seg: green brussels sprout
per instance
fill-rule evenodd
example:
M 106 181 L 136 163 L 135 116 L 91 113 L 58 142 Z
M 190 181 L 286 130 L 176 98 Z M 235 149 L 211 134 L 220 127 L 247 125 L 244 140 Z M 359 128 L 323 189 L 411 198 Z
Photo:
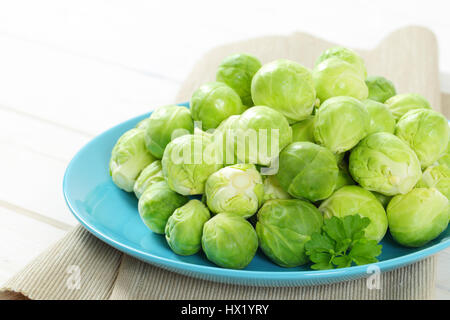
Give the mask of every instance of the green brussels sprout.
M 164 153 L 162 161 L 162 167 L 164 176 L 167 180 L 169 187 L 173 190 L 183 195 L 203 194 L 206 181 L 209 175 L 222 168 L 222 159 L 218 159 L 216 147 L 213 142 L 212 136 L 208 134 L 195 132 L 193 135 L 185 135 L 172 140 L 167 146 Z
M 172 105 L 164 106 L 157 109 L 152 113 L 146 126 L 145 142 L 148 149 L 156 159 L 161 159 L 167 144 L 175 138 L 185 134 L 193 133 L 194 127 L 193 121 L 189 109 L 180 106 Z
M 431 109 L 430 104 L 422 95 L 418 94 L 410 93 L 404 94 L 399 94 L 392 97 L 385 101 L 385 103 L 393 115 L 397 122 L 404 114 L 411 110 L 420 109 Z
M 374 191 L 390 196 L 398 194 L 404 194 L 410 191 L 421 178 L 421 169 L 419 160 L 413 150 L 399 138 L 389 133 L 381 132 L 372 134 L 367 137 L 358 144 L 351 152 L 349 160 L 349 170 L 354 180 L 367 190 Z
M 201 241 L 204 224 L 210 219 L 210 215 L 209 211 L 201 201 L 193 199 L 188 202 L 184 206 L 177 208 L 169 218 L 165 228 L 165 237 L 170 247 L 176 254 L 183 255 L 191 255 L 197 253 L 201 248 Z
M 295 198 L 303 198 L 312 201 L 322 200 L 329 197 L 332 193 L 337 183 L 338 169 L 335 157 L 328 149 L 309 142 L 294 142 L 286 147 L 280 154 L 279 161 L 279 169 L 277 174 L 277 178 L 282 188 Z
M 280 199 L 288 199 L 293 198 L 284 190 L 283 190 L 276 176 L 274 175 L 271 175 L 267 176 L 262 176 L 263 180 L 264 197 L 263 198 L 264 202 L 271 200 Z
M 355 98 L 359 100 L 367 99 L 368 95 L 368 89 L 365 83 L 364 77 L 359 73 L 362 72 L 352 65 L 340 59 L 332 57 L 317 65 L 312 71 L 314 84 L 317 95 L 321 102 L 323 102 L 330 98 L 340 96 L 346 96 Z
M 355 182 L 351 176 L 349 172 L 347 162 L 343 161 L 338 164 L 338 170 L 339 168 L 338 175 L 336 185 L 334 190 L 337 190 L 344 186 L 349 185 L 355 185 Z
M 448 199 L 435 188 L 416 188 L 406 194 L 393 197 L 387 208 L 387 214 L 390 232 L 395 241 L 405 246 L 412 247 L 419 247 L 438 237 L 447 228 L 449 219 L 449 208 Z
M 334 154 L 337 164 L 339 164 L 343 161 L 346 154 L 346 152 L 342 152 L 344 153 L 340 153 Z
M 339 59 L 348 63 L 358 70 L 358 72 L 364 80 L 367 76 L 367 73 L 364 61 L 357 53 L 350 49 L 338 46 L 327 49 L 316 59 L 315 66 L 319 65 L 322 62 L 331 58 L 335 58 Z
M 162 168 L 161 161 L 157 160 L 147 166 L 140 174 L 134 185 L 133 189 L 136 196 L 139 199 L 144 191 L 151 185 L 158 182 L 165 180 L 162 172 Z
M 113 181 L 118 187 L 128 192 L 132 192 L 136 180 L 143 169 L 149 164 L 155 160 L 145 146 L 145 131 L 135 128 L 124 133 L 118 140 L 112 150 L 109 166 L 109 171 Z
M 317 143 L 326 147 L 334 153 L 342 153 L 353 148 L 362 139 L 366 136 L 370 121 L 370 117 L 367 111 L 361 102 L 351 97 L 334 97 L 324 102 L 319 109 L 315 117 L 315 123 L 314 136 Z
M 213 141 L 216 145 L 219 154 L 218 157 L 223 159 L 223 163 L 226 165 L 236 164 L 238 162 L 237 158 L 236 145 L 236 130 L 238 125 L 239 115 L 233 115 L 221 122 L 217 129 L 213 133 Z
M 262 206 L 257 215 L 258 220 L 256 226 L 256 231 L 262 251 L 274 262 L 283 267 L 294 267 L 306 264 L 309 260 L 305 252 L 304 244 L 311 239 L 311 235 L 316 232 L 320 232 L 323 222 L 323 217 L 316 207 L 308 202 L 296 199 L 284 199 L 282 200 L 272 200 L 268 201 Z
M 208 206 L 213 213 L 227 212 L 231 212 L 242 217 L 247 218 L 256 213 L 263 200 L 263 193 L 264 191 L 261 176 L 253 164 L 236 164 L 231 166 L 225 167 L 210 175 L 206 181 L 205 192 Z
M 255 56 L 244 53 L 239 53 L 228 56 L 224 59 L 219 66 L 216 75 L 216 80 L 222 82 L 223 82 L 233 89 L 240 97 L 244 105 L 250 107 L 254 105 L 251 95 L 251 85 L 252 79 L 255 74 L 261 67 L 261 63 Z
M 291 124 L 307 118 L 312 112 L 316 99 L 316 95 L 310 70 L 293 61 L 283 59 L 279 59 L 265 65 L 257 72 L 253 78 L 251 86 L 251 92 L 253 100 L 256 105 L 263 105 L 275 109 L 284 115 Z
M 315 142 L 314 137 L 314 116 L 311 116 L 306 119 L 291 125 L 292 131 L 293 142 L 300 142 L 302 141 Z
M 203 130 L 207 130 L 217 128 L 222 121 L 233 115 L 240 115 L 246 108 L 242 103 L 240 97 L 232 88 L 221 82 L 211 82 L 203 85 L 194 92 L 191 99 L 191 108 L 192 116 L 195 121 L 201 121 Z
M 246 220 L 240 216 L 229 213 L 221 213 L 216 215 L 204 224 L 202 239 L 202 247 L 208 259 L 217 265 L 222 267 L 236 269 L 243 269 L 251 262 L 258 248 L 258 238 L 252 225 Z
M 236 135 L 237 157 L 240 162 L 257 164 L 262 165 L 270 165 L 273 159 L 276 158 L 281 150 L 292 141 L 292 130 L 287 120 L 280 112 L 265 106 L 255 106 L 246 110 L 239 118 L 237 125 Z
M 439 158 L 436 162 L 436 164 L 443 165 L 450 169 L 450 140 L 449 138 L 449 143 L 447 146 L 445 154 Z
M 395 129 L 396 122 L 394 117 L 390 111 L 387 106 L 382 103 L 368 99 L 368 100 L 363 101 L 363 105 L 364 105 L 369 114 L 370 122 L 368 132 L 368 134 L 379 132 L 383 132 L 394 133 Z
M 358 214 L 362 217 L 366 217 L 370 219 L 370 223 L 365 230 L 365 237 L 378 242 L 384 237 L 388 227 L 388 222 L 385 210 L 381 204 L 372 193 L 358 186 L 344 186 L 338 190 L 320 205 L 319 209 L 323 214 L 325 219 L 331 218 L 333 216 L 340 218 L 350 215 Z
M 365 82 L 369 90 L 369 94 L 368 99 L 382 103 L 383 103 L 390 98 L 396 95 L 396 90 L 394 84 L 389 80 L 381 76 L 370 76 L 366 78 Z
M 372 193 L 382 205 L 386 210 L 387 206 L 392 198 L 392 196 L 387 196 L 377 192 L 372 192 Z
M 146 130 L 150 121 L 150 118 L 148 117 L 144 119 L 137 123 L 136 128 Z
M 450 170 L 447 166 L 443 165 L 434 165 L 427 168 L 423 173 L 421 179 L 415 187 L 435 188 L 439 191 L 445 196 L 449 199 L 450 197 Z
M 445 154 L 449 139 L 449 127 L 446 119 L 442 114 L 430 109 L 419 109 L 415 110 L 411 110 L 401 117 L 396 126 L 395 134 L 412 148 L 421 163 L 422 168 L 425 168 L 431 165 L 438 160 L 441 156 Z
M 138 204 L 138 209 L 141 219 L 149 229 L 158 234 L 164 234 L 167 221 L 176 209 L 182 206 L 190 200 L 186 197 L 181 195 L 171 190 L 165 181 L 161 181 L 152 185 L 146 189 L 140 198 Z

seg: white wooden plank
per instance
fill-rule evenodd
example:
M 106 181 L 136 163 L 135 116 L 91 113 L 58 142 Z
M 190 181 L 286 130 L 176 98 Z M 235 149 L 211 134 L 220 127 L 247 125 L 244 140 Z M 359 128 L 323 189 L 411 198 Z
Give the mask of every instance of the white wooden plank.
M 423 25 L 432 29 L 440 41 L 441 64 L 444 71 L 450 72 L 450 42 L 446 41 L 450 27 L 445 3 L 440 0 L 411 0 L 364 2 L 357 0 L 336 1 L 332 0 L 294 2 L 289 0 L 269 1 L 252 1 L 230 0 L 219 8 L 214 1 L 57 1 L 28 1 L 3 2 L 0 6 L 0 31 L 34 40 L 44 44 L 90 57 L 94 57 L 146 72 L 160 74 L 170 78 L 183 79 L 195 60 L 206 50 L 219 44 L 267 34 L 286 34 L 298 31 L 304 31 L 345 45 L 364 48 L 371 48 L 386 35 L 397 28 L 410 24 Z
M 0 204 L 21 213 L 60 227 L 75 224 L 75 220 L 65 205 L 62 194 L 62 180 L 65 169 L 72 156 L 91 138 L 86 135 L 71 131 L 60 126 L 45 122 L 13 112 L 0 109 L 0 147 L 4 156 L 0 158 L 0 175 L 2 179 L 0 183 Z
M 178 84 L 167 80 L 155 78 L 128 70 L 118 66 L 107 65 L 84 58 L 57 51 L 31 43 L 0 36 L 0 105 L 9 110 L 14 110 L 63 125 L 88 134 L 97 134 L 120 122 L 132 117 L 149 111 L 160 105 L 172 102 L 174 95 L 178 88 Z
M 46 224 L 24 216 L 0 207 L 1 232 L 0 233 L 0 282 L 1 284 L 22 268 L 29 262 L 49 246 L 62 237 L 66 231 L 50 226 Z
M 60 161 L 35 153 L 16 145 L 0 143 L 0 148 L 2 151 L 2 157 L 0 157 L 0 175 L 1 179 L 0 188 L 0 203 L 10 204 L 24 209 L 24 214 L 31 214 L 35 213 L 36 218 L 42 215 L 63 223 L 66 225 L 75 225 L 76 221 L 69 211 L 63 198 L 62 189 L 62 183 L 66 165 Z
M 0 147 L 4 156 L 0 158 L 0 175 L 2 179 L 0 183 L 0 206 L 5 206 L 20 213 L 59 227 L 73 225 L 75 221 L 66 206 L 62 196 L 62 180 L 65 169 L 72 156 L 92 137 L 72 131 L 60 126 L 42 121 L 0 108 Z
M 0 143 L 19 146 L 27 149 L 32 152 L 50 157 L 63 163 L 67 164 L 76 152 L 94 136 L 78 133 L 54 124 L 42 121 L 11 111 L 0 108 L 0 128 L 3 128 L 0 132 Z

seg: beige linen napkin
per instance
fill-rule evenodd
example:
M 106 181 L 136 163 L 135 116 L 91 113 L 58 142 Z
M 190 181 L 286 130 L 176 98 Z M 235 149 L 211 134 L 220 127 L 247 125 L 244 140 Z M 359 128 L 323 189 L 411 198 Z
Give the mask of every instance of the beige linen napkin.
M 367 278 L 328 285 L 278 288 L 274 287 L 257 287 L 230 285 L 205 281 L 184 276 L 152 266 L 122 253 L 103 243 L 81 227 L 77 226 L 57 243 L 42 254 L 4 284 L 0 292 L 0 298 L 7 299 L 27 298 L 32 299 L 428 299 L 434 296 L 435 282 L 436 257 L 432 257 L 393 271 L 381 274 L 378 288 L 369 289 Z M 434 36 L 425 29 L 413 27 L 401 30 L 388 37 L 374 50 L 362 53 L 368 63 L 369 73 L 385 75 L 397 83 L 400 92 L 414 91 L 422 93 L 428 97 L 436 108 L 440 109 L 441 96 L 439 92 L 436 45 Z M 268 37 L 246 41 L 218 48 L 211 51 L 199 62 L 183 85 L 177 97 L 177 101 L 188 101 L 194 88 L 205 81 L 213 80 L 216 67 L 222 58 L 232 52 L 246 51 L 257 55 L 264 62 L 280 57 L 291 58 L 311 67 L 314 57 L 331 43 L 303 34 L 295 34 L 288 37 Z M 445 96 L 442 100 L 446 103 L 444 111 L 450 110 L 450 96 Z M 412 63 L 406 67 L 398 59 Z M 414 71 L 415 67 L 420 76 L 415 77 Z

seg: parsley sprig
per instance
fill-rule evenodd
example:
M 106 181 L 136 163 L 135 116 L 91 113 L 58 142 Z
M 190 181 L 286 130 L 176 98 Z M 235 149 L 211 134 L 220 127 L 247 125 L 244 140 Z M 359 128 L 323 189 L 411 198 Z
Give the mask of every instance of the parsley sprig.
M 322 233 L 316 233 L 312 234 L 311 239 L 305 244 L 306 252 L 313 264 L 312 269 L 320 270 L 349 267 L 354 263 L 357 265 L 362 265 L 377 262 L 376 257 L 381 254 L 382 245 L 378 245 L 376 241 L 365 238 L 365 229 L 370 223 L 370 219 L 357 214 L 347 216 L 343 218 L 334 217 L 326 219 L 322 228 Z

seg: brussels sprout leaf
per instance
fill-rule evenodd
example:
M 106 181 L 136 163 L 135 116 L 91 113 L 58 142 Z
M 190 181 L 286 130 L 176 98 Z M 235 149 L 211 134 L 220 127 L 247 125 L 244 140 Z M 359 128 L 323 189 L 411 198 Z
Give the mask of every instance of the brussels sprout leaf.
M 311 236 L 311 240 L 305 244 L 306 252 L 313 264 L 310 268 L 318 270 L 349 267 L 353 263 L 360 265 L 377 262 L 376 258 L 381 252 L 382 246 L 377 244 L 376 240 L 369 240 L 364 237 L 364 230 L 370 223 L 370 219 L 364 218 L 357 214 L 349 216 L 343 218 L 333 217 L 325 221 L 321 234 L 315 233 Z

